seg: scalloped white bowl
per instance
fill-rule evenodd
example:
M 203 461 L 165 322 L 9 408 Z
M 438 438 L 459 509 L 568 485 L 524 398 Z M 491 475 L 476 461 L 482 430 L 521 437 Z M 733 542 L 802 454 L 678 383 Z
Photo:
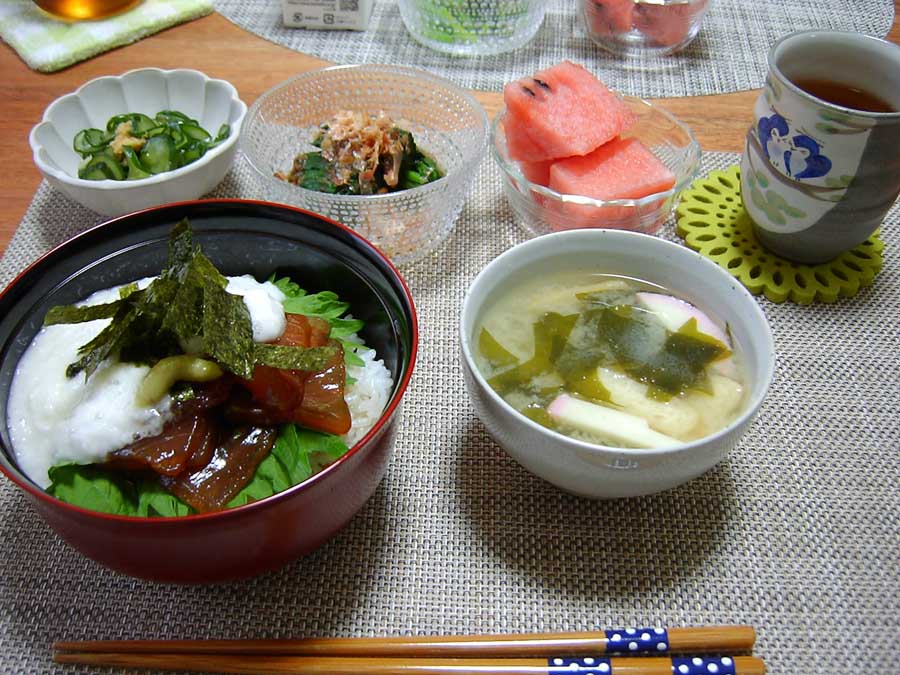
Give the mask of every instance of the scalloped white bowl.
M 248 109 L 233 85 L 223 80 L 210 78 L 199 71 L 186 69 L 168 70 L 148 68 L 129 71 L 119 76 L 105 76 L 89 81 L 74 92 L 62 96 L 48 106 L 41 122 L 32 129 L 29 138 L 35 164 L 49 183 L 80 204 L 102 215 L 115 216 L 171 202 L 195 199 L 211 191 L 225 176 L 234 162 L 241 125 Z M 120 113 L 137 112 L 152 116 L 162 110 L 177 110 L 199 121 L 204 128 L 214 134 L 224 122 L 232 127 L 227 139 L 195 162 L 175 170 L 134 181 L 87 180 L 76 177 L 82 158 L 72 148 L 74 136 L 83 128 L 104 128 L 110 117 Z

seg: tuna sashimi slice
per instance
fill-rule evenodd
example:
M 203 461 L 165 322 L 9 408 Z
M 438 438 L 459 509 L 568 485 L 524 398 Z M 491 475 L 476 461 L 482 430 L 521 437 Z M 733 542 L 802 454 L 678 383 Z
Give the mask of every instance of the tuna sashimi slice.
M 507 109 L 504 127 L 508 138 L 512 129 L 513 142 L 508 144 L 510 157 L 515 160 L 539 161 L 587 154 L 629 128 L 636 120 L 634 113 L 598 79 L 583 67 L 568 61 L 564 61 L 530 77 L 522 78 L 506 85 L 504 89 L 504 101 Z

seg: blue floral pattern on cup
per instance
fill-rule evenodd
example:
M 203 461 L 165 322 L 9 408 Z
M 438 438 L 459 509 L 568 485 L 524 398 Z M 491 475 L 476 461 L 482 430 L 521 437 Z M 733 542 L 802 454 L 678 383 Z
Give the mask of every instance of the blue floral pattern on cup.
M 821 153 L 821 146 L 816 140 L 805 134 L 793 132 L 787 119 L 775 112 L 772 116 L 760 118 L 757 123 L 757 132 L 760 143 L 769 161 L 774 168 L 786 175 L 795 179 L 818 178 L 826 175 L 832 168 L 832 161 Z

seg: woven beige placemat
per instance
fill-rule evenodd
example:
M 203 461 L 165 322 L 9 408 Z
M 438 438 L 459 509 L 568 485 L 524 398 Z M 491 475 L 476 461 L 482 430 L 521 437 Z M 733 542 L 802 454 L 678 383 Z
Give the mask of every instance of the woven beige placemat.
M 707 474 L 675 490 L 645 498 L 596 502 L 565 495 L 520 468 L 489 438 L 466 398 L 458 357 L 457 320 L 466 287 L 485 263 L 523 238 L 501 196 L 498 170 L 487 159 L 454 234 L 441 251 L 405 270 L 420 313 L 421 355 L 404 404 L 394 458 L 375 496 L 341 534 L 317 552 L 272 574 L 228 585 L 189 587 L 151 584 L 116 575 L 81 557 L 56 538 L 8 481 L 0 483 L 0 549 L 4 562 L 0 590 L 0 671 L 11 673 L 112 672 L 52 666 L 49 646 L 53 639 L 227 637 L 244 638 L 582 630 L 611 627 L 747 622 L 759 630 L 758 653 L 778 675 L 897 672 L 896 618 L 900 612 L 900 364 L 896 353 L 900 338 L 900 210 L 895 206 L 884 227 L 885 265 L 873 284 L 852 299 L 807 307 L 759 300 L 773 327 L 777 353 L 776 380 L 757 420 L 729 458 Z M 97 219 L 43 184 L 0 266 L 2 283 L 44 249 Z M 218 189 L 215 196 L 254 197 L 249 175 L 241 166 Z M 735 163 L 736 154 L 710 154 L 703 165 L 706 171 Z M 662 235 L 675 240 L 671 220 Z
M 403 23 L 395 0 L 375 0 L 368 31 L 358 32 L 309 30 L 283 27 L 281 0 L 213 0 L 217 11 L 235 24 L 274 43 L 339 64 L 388 63 L 422 67 L 473 90 L 500 91 L 507 82 L 568 59 L 583 64 L 621 93 L 647 98 L 717 94 L 762 87 L 767 70 L 766 59 L 769 46 L 779 38 L 794 31 L 814 29 L 846 30 L 882 37 L 888 33 L 895 17 L 893 0 L 712 0 L 697 39 L 682 53 L 669 57 L 654 57 L 636 61 L 619 58 L 594 45 L 586 35 L 578 0 L 546 0 L 546 14 L 541 28 L 530 42 L 511 53 L 473 58 L 452 57 L 431 50 L 412 40 Z

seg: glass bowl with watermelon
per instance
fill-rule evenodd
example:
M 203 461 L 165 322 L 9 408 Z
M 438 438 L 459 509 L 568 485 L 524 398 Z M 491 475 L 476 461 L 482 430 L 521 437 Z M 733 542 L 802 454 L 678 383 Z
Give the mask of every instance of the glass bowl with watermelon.
M 679 52 L 690 44 L 699 33 L 703 18 L 711 4 L 710 0 L 581 0 L 581 12 L 587 34 L 596 45 L 614 54 L 625 57 L 664 56 Z
M 493 120 L 491 151 L 502 172 L 504 193 L 517 219 L 532 236 L 570 229 L 593 228 L 622 229 L 654 234 L 671 214 L 679 193 L 690 184 L 700 166 L 701 148 L 689 127 L 658 105 L 644 100 L 616 94 L 582 66 L 567 61 L 507 84 L 504 90 L 504 108 Z

